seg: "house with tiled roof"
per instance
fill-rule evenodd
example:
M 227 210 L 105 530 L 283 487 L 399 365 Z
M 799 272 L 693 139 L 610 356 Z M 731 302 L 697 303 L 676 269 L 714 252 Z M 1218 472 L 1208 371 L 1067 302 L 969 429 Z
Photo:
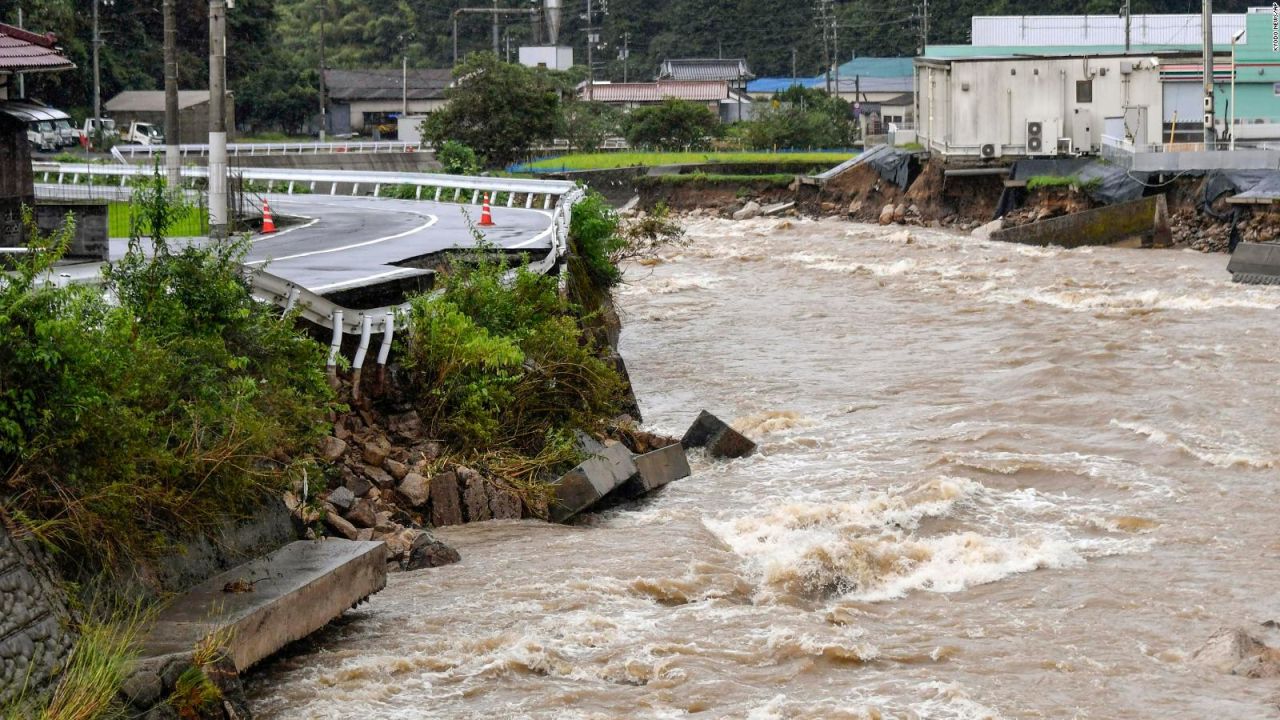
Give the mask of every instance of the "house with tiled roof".
M 20 73 L 51 72 L 73 69 L 75 65 L 62 53 L 58 45 L 56 36 L 51 33 L 39 34 L 0 22 L 0 100 L 8 99 L 15 82 L 15 76 Z
M 740 118 L 746 119 L 751 117 L 751 100 L 746 94 L 734 88 L 725 80 L 660 80 L 653 82 L 614 83 L 599 82 L 589 85 L 585 82 L 578 86 L 577 93 L 580 99 L 603 103 L 626 110 L 662 103 L 669 98 L 704 104 L 724 122 L 731 122 Z

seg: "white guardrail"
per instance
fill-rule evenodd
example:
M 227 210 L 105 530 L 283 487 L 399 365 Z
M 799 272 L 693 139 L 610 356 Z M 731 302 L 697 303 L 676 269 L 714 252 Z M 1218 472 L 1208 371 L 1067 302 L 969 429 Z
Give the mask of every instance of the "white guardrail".
M 318 154 L 341 153 L 412 153 L 431 150 L 429 145 L 396 141 L 338 141 L 330 142 L 234 143 L 227 144 L 227 153 L 229 157 L 244 156 Z M 110 153 L 119 161 L 126 162 L 128 158 L 163 156 L 167 150 L 165 145 L 130 145 L 115 145 Z M 209 144 L 181 144 L 179 150 L 182 156 L 208 157 Z
M 456 202 L 468 191 L 473 203 L 478 202 L 482 193 L 506 193 L 508 207 L 514 206 L 516 197 L 524 195 L 523 206 L 527 209 L 539 204 L 552 215 L 551 248 L 545 257 L 529 266 L 532 271 L 543 275 L 563 264 L 566 253 L 573 206 L 585 196 L 584 191 L 572 182 L 441 174 L 245 168 L 231 173 L 244 179 L 282 185 L 290 194 L 302 183 L 312 189 L 318 185 L 330 185 L 333 192 L 340 186 L 351 185 L 353 195 L 358 195 L 361 187 L 372 188 L 374 196 L 385 186 L 416 185 L 419 200 L 426 195 L 438 201 L 447 191 Z M 254 296 L 283 308 L 286 313 L 298 308 L 302 317 L 318 326 L 332 328 L 333 336 L 328 363 L 332 372 L 345 334 L 358 335 L 361 340 L 352 366 L 357 372 L 363 366 L 372 335 L 381 334 L 383 338 L 377 359 L 378 365 L 385 365 L 396 326 L 396 315 L 407 309 L 406 305 L 361 310 L 345 308 L 298 284 L 260 269 L 245 267 L 244 271 Z M 92 185 L 97 178 L 117 180 L 122 187 L 130 178 L 153 175 L 155 170 L 147 166 L 50 163 L 36 162 L 32 167 L 37 182 L 80 184 L 83 177 Z M 182 167 L 182 176 L 187 179 L 208 178 L 207 167 Z

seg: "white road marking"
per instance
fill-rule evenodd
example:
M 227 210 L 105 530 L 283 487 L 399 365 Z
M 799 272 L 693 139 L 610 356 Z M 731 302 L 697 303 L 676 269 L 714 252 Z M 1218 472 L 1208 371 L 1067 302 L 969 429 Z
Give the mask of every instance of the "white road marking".
M 359 278 L 354 278 L 312 288 L 308 288 L 313 292 L 318 293 L 351 286 L 358 286 L 367 281 L 383 279 L 398 275 L 411 274 L 418 271 L 412 268 L 397 268 L 390 271 Z
M 422 225 L 403 232 L 358 243 L 337 247 L 272 258 L 246 263 L 246 265 L 258 265 L 270 262 L 278 262 L 325 254 L 330 254 L 373 245 L 409 236 L 428 229 L 436 224 L 440 219 L 434 215 L 425 215 L 430 219 Z

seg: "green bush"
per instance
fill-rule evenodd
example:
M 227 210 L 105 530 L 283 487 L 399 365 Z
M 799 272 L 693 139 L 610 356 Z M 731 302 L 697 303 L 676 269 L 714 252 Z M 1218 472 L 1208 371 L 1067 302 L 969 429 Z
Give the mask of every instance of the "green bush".
M 706 105 L 672 98 L 668 98 L 658 105 L 637 108 L 627 115 L 624 124 L 625 137 L 632 146 L 665 149 L 704 148 L 721 129 L 718 118 Z
M 324 348 L 295 330 L 293 319 L 252 299 L 238 264 L 248 247 L 244 241 L 171 251 L 164 239 L 175 214 L 159 177 L 151 187 L 138 189 L 138 215 L 154 231 L 155 257 L 145 256 L 136 230 L 127 256 L 104 271 L 110 301 L 100 291 L 81 286 L 54 289 L 40 279 L 67 244 L 65 234 L 50 238 L 37 236 L 37 252 L 0 286 L 0 495 L 7 499 L 0 512 L 30 529 L 73 563 L 112 565 L 152 557 L 173 537 L 202 532 L 233 518 L 268 493 L 279 492 L 302 467 L 288 458 L 300 456 L 314 443 L 332 397 L 324 377 Z
M 557 446 L 571 429 L 595 429 L 617 412 L 624 387 L 614 368 L 603 360 L 559 293 L 558 280 L 480 254 L 455 264 L 439 293 L 413 298 L 408 318 L 412 332 L 401 338 L 403 357 L 411 379 L 410 395 L 434 433 L 466 451 L 513 452 L 528 457 L 538 456 Z
M 468 146 L 458 141 L 448 140 L 441 145 L 436 154 L 437 159 L 443 167 L 446 173 L 457 175 L 474 175 L 479 173 L 480 165 L 476 153 Z
M 597 284 L 607 288 L 616 285 L 621 279 L 621 272 L 613 259 L 625 246 L 626 240 L 619 231 L 620 224 L 618 216 L 602 195 L 592 191 L 574 207 L 570 228 L 570 234 L 575 247 L 592 279 Z

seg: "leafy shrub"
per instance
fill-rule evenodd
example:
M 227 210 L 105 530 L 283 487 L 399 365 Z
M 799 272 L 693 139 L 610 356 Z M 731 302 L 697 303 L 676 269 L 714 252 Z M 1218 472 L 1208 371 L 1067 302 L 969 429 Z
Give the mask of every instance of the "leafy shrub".
M 586 268 L 595 283 L 605 287 L 616 285 L 621 279 L 621 272 L 613 260 L 614 256 L 624 248 L 626 240 L 619 232 L 619 218 L 602 195 L 591 191 L 574 207 L 570 228 L 570 234 L 576 250 L 584 262 Z
M 446 173 L 457 175 L 476 175 L 480 169 L 480 164 L 474 150 L 463 143 L 453 140 L 448 140 L 439 147 L 436 155 L 437 159 L 442 165 Z
M 286 485 L 297 466 L 286 458 L 304 452 L 314 441 L 332 396 L 323 374 L 324 348 L 295 330 L 292 319 L 253 300 L 238 265 L 247 248 L 245 241 L 171 251 L 163 237 L 174 216 L 161 177 L 138 191 L 138 213 L 153 231 L 154 258 L 145 257 L 136 231 L 127 256 L 104 272 L 111 303 L 99 291 L 85 287 L 53 288 L 39 280 L 66 245 L 66 237 L 37 238 L 38 252 L 0 286 L 0 494 L 9 498 L 6 511 L 71 561 L 102 557 L 104 565 L 149 558 L 171 537 L 208 530 Z
M 401 338 L 414 401 L 434 432 L 467 450 L 512 451 L 529 458 L 559 446 L 570 429 L 596 427 L 616 413 L 623 390 L 622 382 L 613 367 L 598 357 L 597 349 L 579 326 L 559 292 L 558 280 L 480 254 L 455 265 L 439 293 L 413 298 L 408 319 L 413 332 Z

